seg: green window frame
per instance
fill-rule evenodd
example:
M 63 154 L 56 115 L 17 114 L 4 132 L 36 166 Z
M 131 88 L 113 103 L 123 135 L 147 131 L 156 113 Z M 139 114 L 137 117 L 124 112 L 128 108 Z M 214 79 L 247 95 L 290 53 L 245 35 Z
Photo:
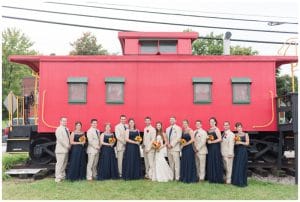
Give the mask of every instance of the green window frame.
M 251 84 L 252 82 L 250 78 L 244 77 L 233 77 L 232 79 L 231 77 L 232 89 L 232 100 L 233 104 L 250 104 L 251 102 Z
M 212 79 L 208 77 L 194 77 L 192 78 L 193 86 L 193 100 L 194 104 L 208 104 L 212 103 Z M 203 93 L 203 97 L 201 97 L 201 93 Z M 207 93 L 206 95 L 204 94 Z
M 106 103 L 109 104 L 124 104 L 124 90 L 125 78 L 121 77 L 107 77 L 106 79 L 105 77 L 106 91 Z
M 68 89 L 68 103 L 73 104 L 85 104 L 87 101 L 87 90 L 88 78 L 86 77 L 70 77 L 67 79 Z

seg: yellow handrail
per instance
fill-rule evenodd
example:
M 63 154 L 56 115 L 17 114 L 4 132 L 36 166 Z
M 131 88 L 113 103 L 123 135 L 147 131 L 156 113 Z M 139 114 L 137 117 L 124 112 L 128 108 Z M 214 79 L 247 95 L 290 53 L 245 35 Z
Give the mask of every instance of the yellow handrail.
M 58 128 L 55 126 L 53 126 L 47 123 L 44 119 L 44 102 L 45 98 L 46 90 L 43 91 L 42 104 L 42 121 L 47 127 L 52 128 Z
M 37 122 L 37 110 L 38 112 L 37 107 L 38 104 L 37 95 L 38 82 L 39 76 L 37 72 L 32 71 L 32 76 L 35 77 L 34 92 L 34 119 L 35 125 L 39 124 Z
M 273 122 L 274 120 L 274 114 L 275 116 L 274 111 L 274 96 L 272 91 L 270 89 L 269 94 L 270 92 L 271 102 L 272 116 L 270 121 L 267 123 L 263 125 L 258 126 L 260 125 L 253 126 L 253 128 L 262 128 L 270 126 Z

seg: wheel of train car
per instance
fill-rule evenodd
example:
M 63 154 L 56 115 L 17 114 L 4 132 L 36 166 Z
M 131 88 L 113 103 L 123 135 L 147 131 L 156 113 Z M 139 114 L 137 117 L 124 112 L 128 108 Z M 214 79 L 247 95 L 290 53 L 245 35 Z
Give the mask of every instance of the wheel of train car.
M 47 164 L 54 160 L 55 159 L 55 155 L 54 151 L 55 147 L 55 142 L 52 140 L 48 138 L 44 137 L 37 137 L 31 141 L 30 149 L 30 153 L 29 154 L 31 159 L 33 163 L 42 164 Z
M 278 144 L 279 140 L 278 137 L 272 136 L 267 136 L 259 140 L 257 140 L 256 147 L 258 151 L 256 154 L 256 157 L 268 163 L 276 163 L 278 155 Z

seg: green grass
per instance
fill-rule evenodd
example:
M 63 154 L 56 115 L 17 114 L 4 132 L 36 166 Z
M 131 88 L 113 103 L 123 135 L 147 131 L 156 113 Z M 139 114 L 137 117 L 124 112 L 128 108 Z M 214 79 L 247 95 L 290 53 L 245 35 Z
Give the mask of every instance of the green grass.
M 244 188 L 236 187 L 232 185 L 216 184 L 209 184 L 208 182 L 192 184 L 186 184 L 179 182 L 174 182 L 162 183 L 143 180 L 129 181 L 118 180 L 98 181 L 90 182 L 86 181 L 70 182 L 66 181 L 61 183 L 56 184 L 53 178 L 47 178 L 42 180 L 31 182 L 21 182 L 12 178 L 3 182 L 3 199 L 7 200 L 44 199 L 50 200 L 67 199 L 99 199 L 133 199 L 154 199 L 225 199 L 229 200 L 234 199 L 258 199 L 262 200 L 271 199 L 292 199 L 296 200 L 298 196 L 296 185 L 286 185 L 263 182 L 252 179 L 250 178 L 248 187 Z
M 15 165 L 21 163 L 23 163 L 27 161 L 29 157 L 28 158 L 28 154 L 13 154 L 3 153 L 2 156 L 2 179 L 4 180 L 9 178 L 9 176 L 5 174 L 5 171 L 11 168 Z

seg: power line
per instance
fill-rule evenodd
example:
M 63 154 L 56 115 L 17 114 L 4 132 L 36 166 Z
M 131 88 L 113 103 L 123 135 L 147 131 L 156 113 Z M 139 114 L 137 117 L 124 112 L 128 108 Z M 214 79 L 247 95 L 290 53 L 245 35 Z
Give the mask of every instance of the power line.
M 298 32 L 278 31 L 269 30 L 253 29 L 238 28 L 230 27 L 210 26 L 203 26 L 191 24 L 173 23 L 167 22 L 151 21 L 143 20 L 139 20 L 124 18 L 119 18 L 103 16 L 93 15 L 80 14 L 63 12 L 44 10 L 39 9 L 23 8 L 11 6 L 1 6 L 5 8 L 32 11 L 38 12 L 49 13 L 67 15 L 75 16 L 88 17 L 98 18 L 114 20 L 125 21 L 137 22 L 142 23 L 159 24 L 177 26 L 195 27 L 202 28 L 211 28 L 216 29 L 231 30 L 244 31 L 273 33 L 288 34 L 297 34 Z
M 86 2 L 88 3 L 92 3 L 96 4 L 107 5 L 131 7 L 143 8 L 154 9 L 160 9 L 174 11 L 192 12 L 196 12 L 207 13 L 213 14 L 230 15 L 246 16 L 263 17 L 272 17 L 281 18 L 298 19 L 295 17 L 277 16 L 271 15 L 261 15 L 238 13 L 219 12 L 213 12 L 197 10 L 193 10 L 175 9 L 165 8 L 159 7 L 141 6 L 125 4 L 120 4 L 108 3 L 90 2 Z
M 259 22 L 263 22 L 267 23 L 271 21 L 269 20 L 256 20 L 252 19 L 236 18 L 223 17 L 211 16 L 195 15 L 191 14 L 173 13 L 163 12 L 144 10 L 129 9 L 121 8 L 106 7 L 100 6 L 95 6 L 80 4 L 76 4 L 59 2 L 55 2 L 50 1 L 44 3 L 55 4 L 64 5 L 82 7 L 97 8 L 111 10 L 127 11 L 134 12 L 144 13 L 157 14 L 165 15 L 182 16 L 189 17 L 208 18 L 213 19 L 232 20 L 242 21 Z M 296 22 L 282 22 L 280 23 L 289 24 L 299 24 Z
M 19 20 L 27 21 L 31 21 L 41 23 L 54 24 L 68 26 L 79 27 L 88 28 L 105 30 L 114 31 L 134 32 L 136 32 L 136 30 L 129 30 L 113 28 L 103 27 L 96 26 L 92 26 L 76 24 L 59 22 L 44 20 L 35 19 L 19 17 L 9 16 L 1 16 L 4 18 Z M 277 44 L 285 44 L 284 42 L 272 41 L 265 41 L 253 40 L 235 39 L 231 39 L 231 41 L 244 42 L 258 43 Z M 220 38 L 206 37 L 197 37 L 200 39 L 207 39 L 220 40 L 224 40 Z M 298 45 L 298 43 L 295 43 L 295 45 Z

